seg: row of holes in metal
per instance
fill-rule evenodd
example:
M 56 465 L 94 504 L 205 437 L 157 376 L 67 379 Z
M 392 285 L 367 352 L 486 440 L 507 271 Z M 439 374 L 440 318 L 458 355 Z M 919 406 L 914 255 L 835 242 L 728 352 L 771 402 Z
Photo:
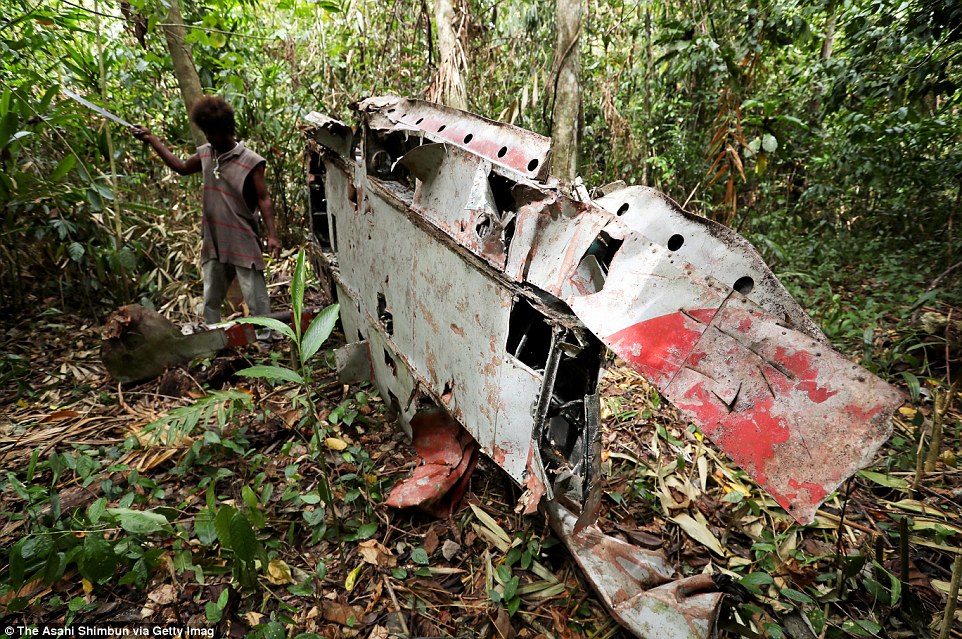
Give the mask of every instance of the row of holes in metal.
M 539 165 L 539 160 L 535 158 L 528 163 L 527 168 L 529 172 L 534 172 Z M 497 158 L 502 158 L 508 153 L 508 147 L 504 146 L 497 153 Z M 469 133 L 463 138 L 463 143 L 467 145 L 473 140 L 473 134 Z M 447 126 L 443 124 L 437 129 L 438 133 L 443 132 Z M 419 118 L 415 123 L 415 125 L 420 125 L 424 118 Z M 402 120 L 407 117 L 407 113 L 403 113 L 401 117 Z M 389 109 L 387 113 L 393 113 L 396 109 Z

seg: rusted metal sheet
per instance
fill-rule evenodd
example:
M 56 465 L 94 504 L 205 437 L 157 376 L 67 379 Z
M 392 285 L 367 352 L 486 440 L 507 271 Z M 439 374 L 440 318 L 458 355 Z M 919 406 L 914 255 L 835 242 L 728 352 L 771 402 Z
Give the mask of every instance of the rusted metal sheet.
M 477 460 L 478 447 L 476 442 L 450 414 L 441 409 L 421 411 L 412 421 L 412 444 L 423 462 L 415 470 L 412 477 L 395 485 L 385 502 L 391 506 L 400 508 L 416 506 L 436 516 L 443 518 L 448 517 L 463 495 Z
M 331 255 L 347 335 L 367 344 L 374 380 L 407 429 L 422 411 L 442 407 L 525 491 L 520 504 L 528 513 L 543 504 L 574 555 L 619 620 L 640 637 L 705 637 L 710 631 L 720 595 L 702 593 L 707 581 L 672 581 L 663 559 L 609 538 L 590 526 L 600 498 L 597 384 L 606 345 L 642 373 L 799 521 L 810 521 L 820 503 L 849 475 L 869 461 L 890 431 L 889 417 L 902 399 L 896 390 L 837 354 L 747 241 L 728 229 L 689 214 L 662 195 L 647 188 L 612 186 L 595 202 L 583 187 L 564 188 L 544 173 L 550 141 L 535 134 L 428 103 L 389 97 L 360 102 L 361 129 L 355 134 L 316 115 L 314 185 L 324 189 L 324 215 L 331 233 Z
M 630 229 L 666 248 L 674 255 L 726 284 L 759 305 L 772 315 L 796 329 L 819 340 L 825 340 L 822 332 L 780 283 L 751 244 L 732 230 L 711 220 L 686 212 L 666 196 L 648 187 L 632 186 L 609 192 L 594 203 L 618 216 Z
M 387 97 L 378 97 L 362 101 L 358 106 L 358 110 L 365 115 L 368 123 L 372 126 L 385 131 L 397 127 L 428 133 L 436 142 L 444 142 L 461 147 L 497 165 L 510 169 L 518 174 L 535 179 L 544 179 L 547 175 L 547 159 L 550 148 L 550 139 L 515 126 L 490 120 L 473 114 L 469 114 L 441 105 L 410 99 Z
M 576 532 L 576 516 L 561 505 L 553 501 L 547 506 L 553 528 L 566 545 L 615 618 L 638 635 L 650 639 L 703 639 L 711 635 L 723 595 L 715 590 L 715 584 L 709 575 L 701 575 L 677 580 L 662 553 L 644 549 L 603 534 L 595 525 Z

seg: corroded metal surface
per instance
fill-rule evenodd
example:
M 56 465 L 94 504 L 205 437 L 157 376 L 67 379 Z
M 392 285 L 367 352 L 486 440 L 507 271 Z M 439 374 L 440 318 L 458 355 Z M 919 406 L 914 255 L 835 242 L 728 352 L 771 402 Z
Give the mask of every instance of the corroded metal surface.
M 554 502 L 547 507 L 554 530 L 564 542 L 615 618 L 639 636 L 649 639 L 703 639 L 711 634 L 723 594 L 715 591 L 714 581 L 706 574 L 677 580 L 662 553 L 644 549 L 603 534 L 595 525 L 576 533 L 576 516 L 563 506 Z
M 315 185 L 323 185 L 326 215 L 343 321 L 348 338 L 367 345 L 373 379 L 406 428 L 423 411 L 438 405 L 465 427 L 486 453 L 526 490 L 519 505 L 529 513 L 542 504 L 571 551 L 616 617 L 639 637 L 707 637 L 720 599 L 707 578 L 672 581 L 663 557 L 608 538 L 591 526 L 600 496 L 597 385 L 606 345 L 658 386 L 661 392 L 800 522 L 810 521 L 821 502 L 846 478 L 869 461 L 890 433 L 890 416 L 902 399 L 896 390 L 835 352 L 810 318 L 788 294 L 748 242 L 730 230 L 685 212 L 663 195 L 642 187 L 611 186 L 594 202 L 583 187 L 568 191 L 544 173 L 551 141 L 527 131 L 424 102 L 387 97 L 360 102 L 360 131 L 315 115 Z

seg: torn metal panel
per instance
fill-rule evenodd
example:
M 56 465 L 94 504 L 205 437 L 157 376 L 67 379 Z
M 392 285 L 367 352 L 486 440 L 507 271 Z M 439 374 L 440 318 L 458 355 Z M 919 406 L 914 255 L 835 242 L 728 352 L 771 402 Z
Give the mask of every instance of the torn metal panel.
M 323 147 L 330 150 L 344 158 L 349 158 L 353 155 L 354 143 L 353 129 L 342 122 L 317 112 L 311 112 L 304 118 L 311 126 L 311 133 L 314 140 Z
M 359 103 L 358 109 L 364 116 L 367 126 L 373 129 L 389 130 L 400 127 L 421 132 L 432 141 L 449 143 L 460 147 L 495 164 L 532 179 L 542 180 L 547 177 L 550 139 L 512 125 L 494 121 L 438 104 L 402 98 L 370 98 Z
M 444 518 L 448 517 L 463 495 L 477 460 L 478 444 L 448 413 L 440 409 L 420 411 L 412 421 L 412 444 L 422 461 L 411 477 L 395 485 L 384 503 L 397 508 L 418 507 L 438 517 Z
M 825 337 L 815 323 L 789 294 L 777 279 L 751 244 L 732 230 L 711 220 L 686 212 L 665 195 L 648 187 L 634 186 L 613 191 L 596 201 L 598 205 L 617 215 L 630 229 L 665 247 L 674 255 L 724 283 L 756 303 L 772 315 L 796 329 L 819 340 L 825 341 Z
M 410 151 L 399 160 L 399 164 L 407 168 L 418 178 L 412 208 L 466 249 L 486 261 L 499 270 L 503 269 L 506 259 L 506 243 L 510 241 L 505 229 L 514 217 L 509 211 L 503 215 L 498 209 L 489 181 L 491 174 L 491 163 L 457 147 L 443 144 L 428 144 Z
M 599 208 L 573 201 L 567 198 L 560 198 L 538 211 L 535 235 L 526 252 L 524 271 L 526 281 L 562 299 L 569 294 L 583 291 L 586 285 L 571 276 L 596 239 L 598 234 L 610 218 L 610 214 Z
M 889 413 L 903 401 L 899 391 L 851 363 L 824 343 L 779 323 L 747 300 L 732 297 L 714 317 L 677 375 L 663 390 L 665 397 L 702 428 L 703 432 L 776 499 L 797 521 L 811 522 L 819 505 L 847 478 L 870 462 L 891 433 Z
M 638 636 L 650 639 L 703 639 L 709 636 L 714 627 L 722 594 L 714 591 L 714 584 L 708 574 L 676 580 L 662 553 L 646 550 L 603 534 L 596 526 L 590 526 L 576 533 L 576 516 L 556 501 L 547 506 L 553 528 L 566 545 L 614 617 Z
M 366 340 L 353 342 L 335 350 L 335 361 L 339 379 L 342 383 L 347 384 L 374 379 L 374 373 L 369 344 Z
M 888 418 L 902 400 L 898 391 L 851 363 L 822 342 L 784 324 L 750 300 L 675 256 L 674 252 L 631 232 L 623 235 L 619 219 L 605 228 L 610 237 L 622 241 L 600 292 L 566 299 L 574 312 L 619 355 L 655 384 L 661 392 L 799 521 L 811 522 L 820 503 L 846 478 L 866 464 L 892 431 Z M 790 352 L 792 367 L 780 361 Z

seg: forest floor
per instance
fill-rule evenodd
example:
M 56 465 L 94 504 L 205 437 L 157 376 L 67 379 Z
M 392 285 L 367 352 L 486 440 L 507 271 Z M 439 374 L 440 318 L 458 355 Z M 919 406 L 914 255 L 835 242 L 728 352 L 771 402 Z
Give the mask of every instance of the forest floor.
M 241 367 L 289 357 L 288 346 L 276 343 L 270 355 L 250 349 L 225 353 L 147 383 L 122 387 L 111 380 L 99 360 L 101 327 L 51 309 L 6 328 L 0 339 L 4 368 L 0 370 L 0 545 L 8 565 L 0 565 L 0 618 L 8 624 L 164 625 L 215 628 L 225 636 L 422 637 L 628 637 L 608 613 L 543 517 L 515 513 L 520 491 L 494 463 L 482 457 L 462 502 L 447 520 L 382 504 L 391 486 L 408 475 L 418 458 L 370 386 L 341 386 L 329 370 L 318 370 L 314 387 L 320 423 L 306 417 L 295 386 L 232 376 Z M 606 533 L 664 553 L 679 575 L 722 573 L 733 577 L 719 623 L 721 637 L 939 636 L 955 562 L 962 554 L 962 480 L 959 402 L 945 404 L 943 453 L 930 472 L 915 464 L 944 387 L 924 382 L 920 397 L 896 413 L 894 434 L 873 464 L 826 501 L 813 525 L 799 526 L 733 464 L 678 416 L 638 374 L 616 362 L 601 382 L 605 480 L 600 526 Z M 163 417 L 169 441 L 150 440 L 141 429 Z M 325 508 L 323 474 L 329 474 L 337 522 Z M 949 636 L 962 638 L 962 616 L 957 612 Z

